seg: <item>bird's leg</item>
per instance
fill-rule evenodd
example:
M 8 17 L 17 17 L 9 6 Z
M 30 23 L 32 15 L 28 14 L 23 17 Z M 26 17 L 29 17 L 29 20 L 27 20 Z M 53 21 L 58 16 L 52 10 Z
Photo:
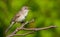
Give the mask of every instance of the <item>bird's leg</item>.
M 25 23 L 25 21 L 21 21 L 21 24 Z

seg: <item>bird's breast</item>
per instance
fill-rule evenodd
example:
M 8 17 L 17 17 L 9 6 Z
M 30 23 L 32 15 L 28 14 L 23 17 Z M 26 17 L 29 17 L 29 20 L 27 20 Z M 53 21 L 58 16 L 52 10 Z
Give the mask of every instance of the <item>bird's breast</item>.
M 25 18 L 25 16 L 21 15 L 23 16 L 21 16 L 16 19 L 17 23 L 19 20 L 20 22 L 24 20 Z
M 25 13 L 20 12 L 20 18 L 19 16 L 16 20 L 17 22 L 20 21 L 20 22 L 24 20 L 28 13 L 29 12 L 23 12 Z

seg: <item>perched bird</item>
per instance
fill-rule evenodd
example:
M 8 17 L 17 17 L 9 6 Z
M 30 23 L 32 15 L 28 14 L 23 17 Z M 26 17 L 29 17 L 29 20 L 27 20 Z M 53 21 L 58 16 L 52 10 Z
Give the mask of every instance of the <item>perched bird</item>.
M 19 12 L 12 18 L 10 25 L 6 30 L 5 33 L 9 31 L 8 30 L 15 24 L 13 23 L 19 22 L 23 22 L 27 15 L 29 11 L 29 7 L 27 6 L 23 6 Z

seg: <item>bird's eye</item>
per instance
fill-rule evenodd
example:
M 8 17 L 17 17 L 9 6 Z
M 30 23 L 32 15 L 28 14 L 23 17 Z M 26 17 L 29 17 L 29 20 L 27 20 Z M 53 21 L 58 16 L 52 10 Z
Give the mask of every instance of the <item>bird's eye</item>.
M 25 9 L 27 9 L 26 7 Z

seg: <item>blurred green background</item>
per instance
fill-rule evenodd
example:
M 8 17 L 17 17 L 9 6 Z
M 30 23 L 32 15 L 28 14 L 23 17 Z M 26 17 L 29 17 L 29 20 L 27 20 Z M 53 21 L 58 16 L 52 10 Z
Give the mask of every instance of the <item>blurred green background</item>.
M 44 27 L 52 25 L 56 25 L 57 27 L 58 28 L 53 28 L 45 30 L 38 31 L 32 34 L 31 34 L 24 36 L 13 36 L 16 37 L 60 37 L 60 0 L 0 0 L 0 37 L 5 37 L 5 32 L 4 34 L 5 29 L 9 26 L 11 18 L 15 15 L 14 14 L 18 13 L 18 12 L 21 8 L 22 6 L 27 5 L 30 7 L 31 7 L 31 8 L 27 17 L 25 21 L 28 21 L 32 19 L 33 18 L 35 18 L 35 22 L 32 23 L 28 25 L 25 26 L 28 27 L 34 27 L 32 28 L 36 27 L 40 28 L 38 27 Z M 7 35 L 14 31 L 14 30 L 18 27 L 22 25 L 20 23 L 16 23 L 9 31 L 10 32 L 6 33 Z M 27 31 L 22 31 L 24 30 L 20 31 L 16 34 L 20 34 L 21 33 L 22 34 L 26 32 L 29 32 Z

